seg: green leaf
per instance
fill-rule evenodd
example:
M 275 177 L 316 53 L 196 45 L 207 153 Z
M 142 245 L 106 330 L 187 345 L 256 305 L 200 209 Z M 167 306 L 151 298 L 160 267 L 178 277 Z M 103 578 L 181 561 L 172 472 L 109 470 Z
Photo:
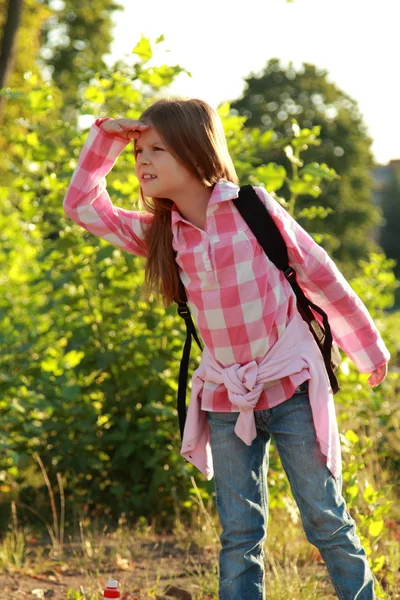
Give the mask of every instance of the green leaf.
M 275 191 L 281 188 L 285 180 L 286 175 L 286 171 L 284 167 L 275 163 L 269 163 L 269 164 L 261 166 L 255 169 L 254 175 L 251 177 L 252 181 L 257 182 L 265 187 L 269 192 Z
M 295 216 L 298 218 L 304 218 L 310 220 L 317 218 L 323 219 L 325 218 L 334 211 L 330 208 L 326 208 L 322 206 L 312 206 L 310 207 L 304 208 Z
M 218 107 L 218 113 L 221 118 L 225 118 L 228 117 L 230 110 L 230 104 L 229 102 L 225 102 Z
M 64 355 L 64 356 L 61 361 L 61 364 L 67 368 L 73 368 L 78 365 L 81 361 L 85 354 L 83 351 L 79 351 L 73 350 Z
M 359 488 L 358 485 L 351 485 L 353 486 L 349 486 L 346 488 L 346 492 L 349 497 L 352 501 L 354 499 L 358 496 L 359 492 Z
M 164 83 L 164 79 L 163 78 L 157 70 L 153 69 L 149 69 L 145 71 L 144 71 L 140 74 L 140 78 L 143 82 L 155 87 L 160 87 L 165 84 Z
M 274 136 L 274 132 L 271 130 L 266 130 L 261 136 L 259 140 L 259 143 L 262 148 L 266 149 L 270 147 L 273 141 Z
M 38 136 L 36 132 L 30 132 L 26 137 L 26 141 L 28 145 L 34 147 L 38 147 L 39 145 L 39 140 Z
M 109 244 L 105 245 L 107 246 L 103 246 L 97 251 L 96 256 L 96 262 L 100 262 L 107 258 L 111 258 L 112 257 L 115 250 L 115 247 Z
M 345 438 L 351 442 L 353 444 L 354 444 L 358 443 L 360 439 L 358 435 L 352 430 L 347 430 L 345 434 Z
M 63 373 L 63 369 L 59 367 L 59 362 L 57 358 L 53 358 L 49 357 L 40 362 L 40 366 L 44 371 L 53 373 L 55 375 L 60 375 Z
M 384 522 L 383 520 L 379 520 L 373 522 L 369 525 L 368 532 L 371 537 L 375 537 L 379 535 L 382 531 L 384 526 Z
M 307 180 L 305 175 L 303 179 L 295 178 L 289 182 L 289 188 L 292 193 L 298 196 L 301 195 L 310 195 L 315 198 L 316 198 L 320 195 L 322 191 L 320 187 L 316 184 L 315 179 Z
M 371 484 L 368 484 L 363 493 L 363 497 L 369 504 L 373 504 L 377 501 L 378 497 L 378 493 L 376 492 Z
M 320 165 L 317 163 L 310 163 L 303 167 L 299 173 L 299 175 L 309 174 L 320 179 L 324 179 L 328 181 L 332 181 L 340 178 L 336 172 L 333 168 L 330 168 L 324 163 Z
M 148 62 L 152 58 L 153 54 L 151 47 L 150 40 L 143 35 L 140 40 L 133 50 L 132 53 L 137 55 L 141 59 L 143 63 Z
M 102 104 L 105 102 L 106 96 L 104 92 L 104 91 L 93 85 L 86 88 L 86 89 L 84 93 L 84 98 L 91 102 L 98 104 Z
M 374 574 L 382 570 L 383 566 L 385 565 L 386 559 L 385 555 L 381 555 L 379 556 L 373 560 L 371 567 L 371 568 Z
M 54 101 L 49 88 L 45 87 L 39 89 L 33 89 L 26 95 L 26 100 L 31 110 L 38 114 L 44 113 L 46 111 L 54 107 Z
M 321 126 L 316 126 L 311 129 L 306 128 L 302 129 L 294 128 L 295 137 L 291 141 L 291 145 L 295 148 L 299 148 L 300 150 L 304 150 L 311 146 L 318 146 L 321 144 L 321 140 L 317 138 L 320 134 Z

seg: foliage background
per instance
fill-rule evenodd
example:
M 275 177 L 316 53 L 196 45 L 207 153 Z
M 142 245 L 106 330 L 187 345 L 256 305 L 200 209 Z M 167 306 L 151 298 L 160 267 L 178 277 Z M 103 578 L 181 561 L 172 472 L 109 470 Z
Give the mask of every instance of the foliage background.
M 76 226 L 64 215 L 61 203 L 87 133 L 80 125 L 86 115 L 135 118 L 161 94 L 168 94 L 168 86 L 184 68 L 177 65 L 146 66 L 156 45 L 164 43 L 163 35 L 153 42 L 144 37 L 135 46 L 131 63 L 119 61 L 109 70 L 100 59 L 110 46 L 108 15 L 118 6 L 107 0 L 96 0 L 96 10 L 105 17 L 95 23 L 86 8 L 71 0 L 56 12 L 47 1 L 25 3 L 15 68 L 8 88 L 0 92 L 7 101 L 0 129 L 0 321 L 0 410 L 2 425 L 0 440 L 0 501 L 3 505 L 0 527 L 5 528 L 9 520 L 11 500 L 15 499 L 25 519 L 40 527 L 28 507 L 49 519 L 47 493 L 35 457 L 40 456 L 58 493 L 57 473 L 62 475 L 67 502 L 66 526 L 73 530 L 80 515 L 105 516 L 115 523 L 122 513 L 131 521 L 155 519 L 159 528 L 170 528 L 177 513 L 189 523 L 194 500 L 190 476 L 195 475 L 203 500 L 213 499 L 213 481 L 209 482 L 179 455 L 180 442 L 175 401 L 178 369 L 184 334 L 174 307 L 162 308 L 154 298 L 142 299 L 143 260 L 124 253 Z M 390 524 L 400 522 L 397 505 L 399 476 L 399 314 L 391 311 L 397 286 L 394 260 L 388 259 L 373 238 L 373 229 L 380 219 L 379 210 L 371 204 L 371 147 L 355 102 L 333 84 L 326 84 L 325 74 L 310 64 L 289 79 L 276 60 L 270 60 L 261 79 L 250 78 L 243 99 L 218 107 L 241 183 L 261 183 L 330 251 L 371 313 L 392 354 L 391 369 L 386 381 L 374 391 L 346 358 L 340 372 L 342 391 L 336 400 L 343 449 L 345 496 L 377 574 L 383 570 L 390 581 L 390 560 L 383 548 Z M 113 201 L 126 208 L 137 207 L 138 184 L 133 172 L 133 155 L 127 149 L 106 181 Z M 298 517 L 277 453 L 272 447 L 268 478 L 271 508 L 286 508 L 290 520 Z M 326 106 L 337 106 L 337 119 L 327 119 Z M 64 25 L 64 34 L 52 42 L 51 32 Z M 286 106 L 287 118 L 276 120 L 277 111 Z M 193 369 L 200 358 L 193 350 Z

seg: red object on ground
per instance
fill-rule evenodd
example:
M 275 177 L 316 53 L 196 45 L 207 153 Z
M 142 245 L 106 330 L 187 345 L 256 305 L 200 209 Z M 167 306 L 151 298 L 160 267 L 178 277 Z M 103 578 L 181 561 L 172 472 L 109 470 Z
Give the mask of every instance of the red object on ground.
M 113 579 L 107 581 L 107 586 L 104 591 L 103 598 L 106 599 L 119 599 L 120 597 L 120 591 L 118 588 L 118 581 Z

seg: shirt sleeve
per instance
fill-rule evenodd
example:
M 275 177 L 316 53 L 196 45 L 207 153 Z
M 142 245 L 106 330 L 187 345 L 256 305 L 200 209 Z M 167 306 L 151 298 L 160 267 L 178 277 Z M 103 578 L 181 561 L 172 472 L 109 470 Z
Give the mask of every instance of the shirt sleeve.
M 338 345 L 352 360 L 360 372 L 369 373 L 388 362 L 390 354 L 366 307 L 336 266 L 325 250 L 315 242 L 312 238 L 263 187 L 256 187 L 255 191 L 266 206 L 283 236 L 288 249 L 289 263 L 296 271 L 299 284 L 308 298 L 326 312 L 331 328 L 333 339 Z
M 63 202 L 63 208 L 68 217 L 93 234 L 132 254 L 146 256 L 147 252 L 144 237 L 144 228 L 151 223 L 152 217 L 150 213 L 122 209 L 113 205 L 107 192 L 105 176 L 110 172 L 118 157 L 129 142 L 121 137 L 104 132 L 98 125 L 105 119 L 98 119 L 90 129 L 85 143 L 81 151 L 77 165 L 72 177 Z

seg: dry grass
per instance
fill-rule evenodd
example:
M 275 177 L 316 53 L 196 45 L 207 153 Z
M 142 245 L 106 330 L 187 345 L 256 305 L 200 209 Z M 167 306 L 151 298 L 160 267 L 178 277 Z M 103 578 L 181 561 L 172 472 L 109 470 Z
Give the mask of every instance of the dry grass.
M 213 600 L 218 598 L 218 563 L 220 526 L 217 514 L 210 501 L 206 507 L 192 477 L 195 492 L 192 524 L 190 528 L 184 526 L 177 511 L 174 528 L 171 533 L 163 536 L 155 533 L 153 526 L 142 522 L 131 528 L 122 514 L 116 531 L 110 532 L 100 522 L 82 518 L 79 522 L 79 537 L 75 539 L 68 535 L 66 542 L 63 526 L 63 514 L 53 516 L 53 524 L 45 523 L 50 543 L 44 544 L 33 538 L 32 532 L 19 526 L 16 505 L 13 505 L 12 518 L 8 532 L 0 543 L 0 585 L 7 595 L 12 593 L 16 599 L 36 596 L 40 598 L 50 597 L 54 600 L 100 600 L 106 579 L 116 577 L 120 582 L 123 600 L 153 600 L 166 598 L 165 593 L 169 590 L 168 598 L 176 597 L 171 586 L 187 592 L 192 600 Z M 273 509 L 270 516 L 267 542 L 265 546 L 265 577 L 268 600 L 328 600 L 336 597 L 325 566 L 317 550 L 307 542 L 292 498 L 287 498 L 285 509 Z M 400 599 L 400 574 L 399 524 L 392 519 L 389 535 L 381 541 L 376 553 L 385 554 L 387 560 L 377 579 L 377 598 L 384 600 Z
M 62 555 L 57 547 L 55 551 L 51 544 L 44 546 L 33 540 L 28 530 L 10 531 L 0 544 L 0 582 L 3 589 L 12 591 L 15 598 L 31 597 L 32 592 L 51 596 L 55 600 L 100 600 L 106 578 L 113 577 L 119 579 L 124 599 L 145 600 L 163 598 L 169 586 L 186 590 L 193 600 L 213 600 L 218 598 L 218 578 L 219 526 L 218 517 L 211 507 L 199 505 L 193 514 L 192 528 L 185 528 L 178 518 L 172 534 L 161 536 L 155 533 L 152 526 L 142 525 L 132 528 L 121 518 L 118 529 L 111 533 L 101 528 L 100 523 L 80 522 L 80 539 L 64 541 Z M 271 517 L 265 551 L 266 586 L 268 600 L 327 600 L 336 598 L 325 567 L 317 550 L 306 541 L 300 523 L 294 524 L 286 512 L 275 509 Z M 398 573 L 400 554 L 398 542 L 394 539 L 385 541 L 387 552 L 387 567 L 396 577 L 393 586 L 377 597 L 391 599 L 400 598 L 400 577 Z

